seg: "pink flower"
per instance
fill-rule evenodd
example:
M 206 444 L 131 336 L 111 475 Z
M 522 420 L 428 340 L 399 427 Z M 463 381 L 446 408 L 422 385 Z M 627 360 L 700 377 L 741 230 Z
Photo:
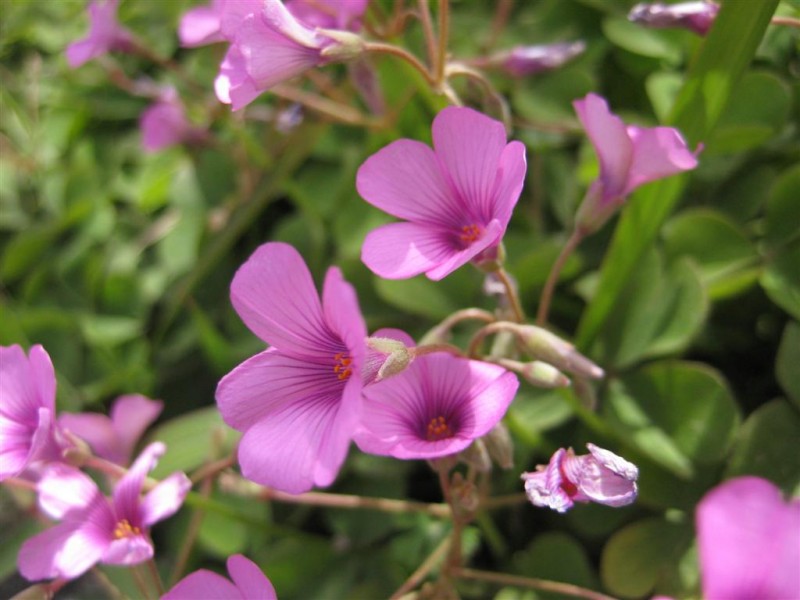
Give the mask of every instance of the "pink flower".
M 433 123 L 433 149 L 420 142 L 407 139 L 396 140 L 366 160 L 357 173 L 357 190 L 367 202 L 404 221 L 383 226 L 369 233 L 362 248 L 362 260 L 376 275 L 391 279 L 402 279 L 425 273 L 430 279 L 439 280 L 481 254 L 496 248 L 500 243 L 522 188 L 526 171 L 525 146 L 518 141 L 507 143 L 503 124 L 469 108 L 449 107 L 439 113 Z
M 719 5 L 709 2 L 696 1 L 673 4 L 655 3 L 641 3 L 634 6 L 628 14 L 628 20 L 647 27 L 660 28 L 682 27 L 689 29 L 702 36 L 707 33 L 714 21 L 719 10 Z
M 286 7 L 292 15 L 308 26 L 329 29 L 335 29 L 357 31 L 361 28 L 361 18 L 368 5 L 368 0 L 290 0 L 286 3 Z
M 338 268 L 330 268 L 325 279 L 321 304 L 306 264 L 294 248 L 284 243 L 268 243 L 259 247 L 235 275 L 231 287 L 231 299 L 235 309 L 250 330 L 273 346 L 242 363 L 220 381 L 215 395 L 225 423 L 244 433 L 239 446 L 239 460 L 243 475 L 250 480 L 291 493 L 301 493 L 315 486 L 327 486 L 333 482 L 346 456 L 353 431 L 360 417 L 362 380 L 359 372 L 364 364 L 366 329 L 353 288 L 344 281 Z
M 167 90 L 157 102 L 149 106 L 140 116 L 139 125 L 142 132 L 142 141 L 145 151 L 152 153 L 185 142 L 199 141 L 205 136 L 205 132 L 199 128 L 192 126 L 186 117 L 184 108 L 174 90 Z
M 590 92 L 584 99 L 575 101 L 573 105 L 598 155 L 600 164 L 600 176 L 592 185 L 578 213 L 578 225 L 589 232 L 597 230 L 623 203 L 626 197 L 636 188 L 646 183 L 692 169 L 697 166 L 697 158 L 687 147 L 686 143 L 676 129 L 668 127 L 658 127 L 648 128 L 631 125 L 626 126 L 620 118 L 610 112 L 606 100 Z
M 457 358 L 445 353 L 421 355 L 403 371 L 385 381 L 372 384 L 364 389 L 364 414 L 354 440 L 361 450 L 368 453 L 391 456 L 402 459 L 428 459 L 454 454 L 466 448 L 476 439 L 488 433 L 503 417 L 517 390 L 519 383 L 515 376 L 501 367 L 483 362 Z
M 518 46 L 491 59 L 504 70 L 514 77 L 522 77 L 558 68 L 585 51 L 586 45 L 583 41 L 527 46 Z
M 168 592 L 163 596 L 161 600 L 196 600 L 202 598 L 212 598 L 216 600 L 277 600 L 277 596 L 270 581 L 253 562 L 242 555 L 238 554 L 227 558 L 227 570 L 233 582 L 216 573 L 203 569 L 194 572 L 181 580 Z
M 37 461 L 61 460 L 61 450 L 67 446 L 58 433 L 55 421 L 55 406 L 56 378 L 50 358 L 41 345 L 33 345 L 27 357 L 21 346 L 0 347 L 0 481 L 19 474 Z
M 141 493 L 145 477 L 165 450 L 165 446 L 158 442 L 147 447 L 116 486 L 111 499 L 105 497 L 91 478 L 74 468 L 58 464 L 49 466 L 37 485 L 40 507 L 50 516 L 62 522 L 24 542 L 18 556 L 18 567 L 24 578 L 33 581 L 58 577 L 71 579 L 79 576 L 98 562 L 120 565 L 134 565 L 153 557 L 153 546 L 149 536 L 149 529 L 151 525 L 172 515 L 179 509 L 192 483 L 183 473 L 176 473 L 163 480 L 141 499 Z
M 263 0 L 212 0 L 209 5 L 191 9 L 184 14 L 179 25 L 178 35 L 182 46 L 189 47 L 194 47 L 222 41 L 232 41 L 238 28 L 247 16 L 259 12 L 263 4 Z
M 292 78 L 311 68 L 325 64 L 333 58 L 332 53 L 336 51 L 338 59 L 343 59 L 360 52 L 359 39 L 353 34 L 340 32 L 336 40 L 329 35 L 308 27 L 293 16 L 279 0 L 264 0 L 262 9 L 247 15 L 236 28 L 232 43 L 221 65 L 219 74 L 215 82 L 215 88 L 218 99 L 222 102 L 231 105 L 234 111 L 247 105 L 262 92 L 278 83 Z M 353 48 L 342 42 L 340 35 L 350 36 Z
M 151 400 L 141 395 L 135 394 L 121 396 L 115 400 L 110 411 L 110 418 L 105 415 L 97 413 L 81 413 L 77 414 L 63 413 L 59 416 L 58 422 L 61 427 L 87 442 L 95 455 L 120 465 L 128 465 L 137 442 L 146 430 L 156 419 L 163 409 L 163 402 Z
M 709 600 L 786 600 L 800 597 L 800 498 L 786 503 L 776 485 L 758 477 L 746 476 L 727 481 L 707 493 L 697 507 L 696 518 L 703 596 Z
M 111 51 L 125 51 L 129 50 L 133 42 L 132 34 L 126 29 L 120 26 L 117 21 L 117 11 L 119 0 L 94 0 L 88 7 L 90 22 L 90 31 L 86 38 L 70 44 L 66 50 L 66 56 L 70 67 L 77 68 L 92 59 Z
M 535 506 L 548 507 L 564 514 L 576 502 L 592 502 L 617 507 L 632 503 L 636 499 L 638 471 L 637 467 L 611 452 L 589 443 L 586 447 L 591 451 L 589 455 L 576 456 L 572 450 L 559 449 L 552 457 L 548 465 L 539 465 L 535 472 L 523 473 L 521 477 L 525 482 L 525 490 L 529 499 Z

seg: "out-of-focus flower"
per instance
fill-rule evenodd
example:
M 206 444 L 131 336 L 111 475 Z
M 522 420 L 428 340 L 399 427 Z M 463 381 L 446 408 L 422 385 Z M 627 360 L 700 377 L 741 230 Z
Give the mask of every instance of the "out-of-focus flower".
M 364 389 L 364 414 L 354 439 L 361 450 L 368 453 L 391 456 L 402 459 L 431 459 L 454 454 L 466 448 L 476 439 L 486 434 L 502 419 L 518 388 L 518 380 L 513 374 L 496 365 L 454 357 L 444 352 L 420 356 L 401 373 L 384 382 L 375 383 Z
M 0 481 L 19 474 L 38 461 L 60 461 L 62 451 L 67 445 L 58 433 L 55 415 L 56 378 L 50 358 L 41 345 L 33 345 L 27 356 L 19 345 L 0 347 Z
M 69 45 L 66 50 L 67 60 L 71 68 L 77 68 L 92 59 L 112 51 L 129 51 L 133 42 L 132 34 L 126 29 L 120 26 L 117 20 L 117 12 L 119 0 L 94 0 L 89 5 L 88 10 L 90 21 L 90 31 L 86 37 Z
M 239 446 L 239 460 L 243 475 L 250 480 L 291 493 L 301 493 L 315 486 L 327 486 L 333 482 L 346 456 L 353 432 L 360 418 L 362 381 L 360 371 L 364 363 L 366 330 L 354 290 L 343 278 L 338 268 L 330 267 L 325 280 L 321 303 L 308 269 L 299 253 L 291 246 L 281 243 L 267 243 L 258 248 L 237 272 L 231 286 L 231 299 L 235 309 L 250 330 L 272 346 L 242 363 L 220 381 L 215 395 L 225 423 L 244 433 Z
M 263 4 L 263 0 L 213 0 L 207 5 L 191 9 L 182 16 L 177 33 L 183 47 L 195 47 L 222 41 L 233 41 L 239 27 L 247 16 L 259 12 Z
M 361 27 L 361 18 L 368 5 L 368 0 L 289 0 L 286 4 L 286 8 L 298 19 L 308 26 L 329 29 L 337 29 L 358 32 Z
M 292 78 L 309 69 L 336 60 L 346 60 L 360 54 L 363 43 L 358 35 L 344 31 L 319 30 L 308 27 L 292 15 L 280 0 L 264 0 L 263 6 L 256 12 L 246 16 L 238 26 L 230 47 L 221 65 L 219 74 L 215 81 L 215 90 L 219 100 L 237 110 L 247 105 L 262 92 L 278 83 Z
M 362 261 L 374 272 L 383 278 L 402 279 L 425 273 L 430 279 L 439 280 L 463 265 L 496 248 L 501 241 L 522 188 L 526 171 L 525 146 L 517 140 L 507 143 L 505 129 L 501 123 L 469 108 L 449 107 L 439 113 L 432 124 L 433 149 L 418 141 L 403 139 L 393 142 L 366 160 L 357 173 L 357 189 L 365 201 L 406 222 L 388 224 L 369 233 L 362 248 Z
M 592 185 L 577 214 L 577 226 L 585 233 L 596 231 L 612 216 L 634 189 L 646 183 L 692 169 L 697 166 L 697 156 L 688 149 L 685 141 L 676 129 L 668 127 L 656 127 L 648 128 L 625 124 L 619 117 L 611 113 L 605 100 L 600 96 L 590 93 L 584 98 L 573 103 L 578 116 L 594 147 L 600 161 L 600 176 Z
M 561 448 L 553 455 L 548 465 L 539 465 L 535 472 L 523 473 L 521 477 L 525 483 L 525 491 L 530 501 L 536 506 L 547 507 L 562 513 L 570 509 L 575 502 L 592 502 L 617 507 L 632 503 L 637 498 L 637 486 L 638 470 L 636 466 L 611 452 L 600 448 L 590 443 L 586 445 L 590 452 L 589 455 L 576 456 L 571 448 L 567 450 Z
M 149 426 L 153 423 L 163 409 L 163 403 L 137 394 L 121 396 L 115 400 L 110 409 L 110 417 L 97 413 L 81 413 L 77 414 L 63 413 L 58 418 L 59 426 L 87 442 L 93 453 L 97 456 L 123 466 L 129 464 L 136 444 Z
M 58 577 L 71 579 L 79 576 L 98 562 L 120 565 L 134 565 L 153 557 L 153 545 L 148 533 L 151 525 L 174 514 L 180 507 L 192 484 L 184 473 L 175 473 L 163 480 L 142 498 L 141 494 L 145 476 L 154 468 L 158 458 L 165 452 L 165 446 L 159 441 L 147 447 L 116 485 L 111 499 L 105 497 L 91 478 L 74 468 L 60 464 L 49 465 L 37 485 L 40 506 L 45 513 L 61 522 L 53 527 L 32 537 L 23 544 L 18 555 L 18 567 L 24 578 L 33 581 Z
M 216 573 L 203 569 L 194 572 L 185 577 L 163 596 L 161 600 L 197 600 L 203 598 L 218 600 L 276 600 L 277 596 L 271 583 L 254 562 L 240 554 L 228 557 L 227 562 L 227 568 L 231 581 Z
M 800 597 L 800 498 L 786 503 L 778 487 L 768 481 L 757 477 L 745 476 L 724 482 L 706 494 L 697 507 L 696 518 L 703 597 L 709 600 L 786 600 Z
M 510 50 L 496 54 L 488 59 L 488 65 L 504 70 L 513 77 L 523 77 L 558 68 L 584 52 L 586 48 L 585 42 L 581 41 L 549 44 L 545 45 L 517 46 Z
M 139 122 L 144 150 L 151 153 L 185 142 L 197 142 L 205 138 L 206 133 L 203 129 L 194 126 L 187 120 L 184 108 L 174 89 L 171 88 L 161 93 L 161 97 L 141 114 Z
M 658 28 L 666 28 L 681 27 L 689 29 L 702 36 L 707 33 L 714 21 L 719 10 L 719 5 L 709 2 L 697 1 L 673 4 L 657 3 L 641 3 L 634 6 L 628 14 L 628 19 L 633 22 L 647 27 Z

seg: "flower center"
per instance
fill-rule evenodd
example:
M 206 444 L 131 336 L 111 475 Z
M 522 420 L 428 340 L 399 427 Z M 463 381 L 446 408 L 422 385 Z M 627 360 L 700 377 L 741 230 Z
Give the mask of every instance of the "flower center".
M 440 415 L 431 419 L 427 426 L 426 437 L 428 441 L 437 441 L 448 438 L 453 436 L 453 432 L 444 417 Z
M 138 527 L 132 526 L 127 519 L 122 519 L 117 524 L 114 530 L 113 535 L 115 539 L 121 539 L 135 536 L 141 534 L 141 529 Z
M 563 465 L 559 465 L 559 470 L 562 477 L 562 480 L 559 486 L 570 498 L 574 498 L 578 493 L 578 488 L 576 484 L 569 480 L 565 471 Z
M 352 375 L 352 367 L 351 369 L 352 360 L 347 353 L 340 352 L 334 355 L 334 366 L 333 370 L 339 380 L 346 380 Z
M 459 239 L 465 244 L 469 244 L 474 242 L 481 236 L 482 232 L 481 228 L 478 225 L 472 224 L 463 226 L 461 230 L 463 232 L 459 235 Z

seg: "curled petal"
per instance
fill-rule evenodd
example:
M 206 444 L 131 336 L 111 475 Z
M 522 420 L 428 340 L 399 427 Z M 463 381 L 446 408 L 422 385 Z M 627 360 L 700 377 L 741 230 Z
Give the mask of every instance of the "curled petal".
M 143 535 L 132 535 L 113 540 L 106 549 L 101 559 L 103 563 L 121 565 L 135 565 L 146 561 L 153 557 L 154 553 L 154 549 L 151 541 Z

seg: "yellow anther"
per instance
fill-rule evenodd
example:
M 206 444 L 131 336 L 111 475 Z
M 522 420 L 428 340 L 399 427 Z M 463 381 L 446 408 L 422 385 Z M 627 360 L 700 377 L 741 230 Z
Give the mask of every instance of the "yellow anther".
M 480 237 L 482 232 L 480 226 L 473 224 L 471 225 L 466 225 L 462 227 L 462 232 L 459 236 L 460 240 L 465 243 L 471 243 L 475 241 Z
M 117 524 L 114 530 L 113 535 L 115 539 L 121 539 L 141 534 L 141 528 L 132 526 L 127 519 L 122 519 Z
M 431 419 L 427 427 L 427 432 L 426 436 L 429 441 L 436 441 L 452 437 L 453 433 L 445 418 L 442 415 Z
M 350 367 L 352 360 L 346 353 L 341 352 L 334 355 L 334 365 L 333 370 L 339 380 L 346 380 L 351 376 L 352 370 Z

